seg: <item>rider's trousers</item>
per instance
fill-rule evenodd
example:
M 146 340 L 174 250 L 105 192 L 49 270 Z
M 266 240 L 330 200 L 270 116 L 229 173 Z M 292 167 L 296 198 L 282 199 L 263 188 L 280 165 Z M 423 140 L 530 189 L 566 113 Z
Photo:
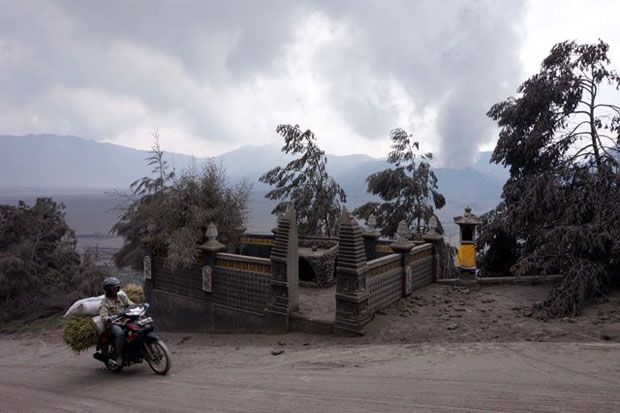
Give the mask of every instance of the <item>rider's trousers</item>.
M 117 354 L 117 355 L 121 355 L 125 342 L 125 333 L 121 327 L 113 324 L 110 331 L 112 336 L 114 339 L 115 346 Z

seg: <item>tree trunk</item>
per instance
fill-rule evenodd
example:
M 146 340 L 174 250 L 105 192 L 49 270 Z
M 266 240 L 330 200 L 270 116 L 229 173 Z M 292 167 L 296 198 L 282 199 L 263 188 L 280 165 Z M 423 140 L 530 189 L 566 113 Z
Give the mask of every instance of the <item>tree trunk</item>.
M 595 123 L 595 115 L 594 113 L 595 107 L 596 87 L 593 81 L 590 92 L 591 94 L 591 100 L 589 114 L 590 131 L 593 148 L 595 159 L 597 166 L 597 174 L 600 170 L 601 166 L 601 159 L 598 144 L 598 135 Z

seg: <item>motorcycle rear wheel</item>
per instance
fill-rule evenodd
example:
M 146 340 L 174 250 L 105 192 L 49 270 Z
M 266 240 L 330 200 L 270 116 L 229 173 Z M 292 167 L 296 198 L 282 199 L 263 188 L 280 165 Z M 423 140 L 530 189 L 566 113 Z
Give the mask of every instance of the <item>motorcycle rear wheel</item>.
M 171 358 L 170 353 L 166 345 L 160 340 L 155 340 L 144 343 L 147 348 L 146 355 L 146 359 L 151 369 L 157 374 L 162 375 L 166 375 L 169 371 L 171 367 Z

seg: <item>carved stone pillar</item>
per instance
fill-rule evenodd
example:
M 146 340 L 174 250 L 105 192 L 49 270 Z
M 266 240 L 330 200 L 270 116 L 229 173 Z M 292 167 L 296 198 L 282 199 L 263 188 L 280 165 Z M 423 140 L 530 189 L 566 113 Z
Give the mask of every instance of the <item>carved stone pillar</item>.
M 367 221 L 367 229 L 363 232 L 364 244 L 366 256 L 366 262 L 377 258 L 376 247 L 377 241 L 380 236 L 380 232 L 376 228 L 376 220 L 375 216 L 371 214 Z
M 143 288 L 146 302 L 151 303 L 153 302 L 153 290 L 154 286 L 153 273 L 154 266 L 152 249 L 150 243 L 143 240 L 144 246 L 143 269 L 143 280 L 144 284 Z
M 269 334 L 287 333 L 289 326 L 289 314 L 299 309 L 298 290 L 299 286 L 298 265 L 298 237 L 295 213 L 294 208 L 290 207 L 283 216 L 279 218 L 270 258 L 272 263 L 272 276 L 268 303 L 265 312 L 265 332 Z
M 439 220 L 434 214 L 429 221 L 429 229 L 427 233 L 423 235 L 423 241 L 433 244 L 432 256 L 433 254 L 433 276 L 435 280 L 438 278 L 442 278 L 444 277 L 440 255 L 444 247 L 444 241 L 443 237 L 439 232 Z
M 336 271 L 337 275 L 335 333 L 339 335 L 363 335 L 363 327 L 371 320 L 368 311 L 367 269 L 365 248 L 361 229 L 355 220 L 344 207 L 340 219 L 339 245 Z
M 146 302 L 153 304 L 154 298 L 153 290 L 154 286 L 153 271 L 154 273 L 154 255 L 153 238 L 151 234 L 155 231 L 154 225 L 149 225 L 143 233 L 145 233 L 141 240 L 144 248 L 143 263 L 143 281 L 144 283 L 143 288 Z
M 217 253 L 226 250 L 226 246 L 217 239 L 218 235 L 217 228 L 214 223 L 209 223 L 205 234 L 207 241 L 199 247 L 204 252 L 204 265 L 202 269 L 202 290 L 206 293 L 212 293 L 213 277 L 213 269 L 215 265 L 215 258 Z
M 397 230 L 397 239 L 390 246 L 393 251 L 401 255 L 401 266 L 403 269 L 403 295 L 408 296 L 412 291 L 413 276 L 411 266 L 411 255 L 410 253 L 415 244 L 408 239 L 409 230 L 405 221 L 404 220 L 399 223 Z

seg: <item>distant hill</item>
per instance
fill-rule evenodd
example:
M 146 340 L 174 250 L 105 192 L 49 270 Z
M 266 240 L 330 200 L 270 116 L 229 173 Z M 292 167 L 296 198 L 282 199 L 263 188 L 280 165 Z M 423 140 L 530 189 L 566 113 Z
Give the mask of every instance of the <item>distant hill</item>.
M 144 162 L 147 152 L 108 143 L 102 143 L 71 136 L 45 135 L 28 135 L 24 136 L 0 136 L 0 187 L 36 187 L 78 189 L 87 188 L 124 188 L 136 179 L 150 173 L 150 169 Z M 186 165 L 192 157 L 185 155 L 170 154 L 171 163 Z
M 22 187 L 88 189 L 101 188 L 125 188 L 134 180 L 150 173 L 150 169 L 145 162 L 148 152 L 113 144 L 103 143 L 72 136 L 44 135 L 30 135 L 20 136 L 0 135 L 0 187 Z M 213 158 L 225 168 L 228 177 L 232 180 L 244 178 L 254 181 L 264 172 L 291 159 L 280 151 L 281 146 L 273 145 L 245 146 Z M 328 165 L 331 173 L 339 173 L 354 168 L 359 164 L 374 159 L 366 155 L 356 155 L 338 156 L 328 155 Z M 167 152 L 166 157 L 172 165 L 179 169 L 186 167 L 193 159 L 204 160 L 187 155 Z
M 18 197 L 30 198 L 36 195 L 85 194 L 101 194 L 103 190 L 112 188 L 125 189 L 135 180 L 151 173 L 145 162 L 148 152 L 111 144 L 103 143 L 72 136 L 42 135 L 0 136 L 0 201 L 14 200 Z M 499 201 L 502 187 L 509 174 L 503 167 L 488 163 L 490 152 L 481 152 L 478 161 L 470 167 L 461 169 L 445 168 L 435 168 L 439 181 L 440 191 L 447 197 L 447 206 L 438 213 L 443 222 L 448 222 L 467 205 L 471 205 L 475 212 L 482 213 L 496 205 Z M 269 187 L 258 182 L 259 176 L 269 169 L 287 162 L 291 158 L 281 153 L 280 145 L 245 146 L 213 158 L 225 168 L 228 179 L 233 183 L 245 178 L 254 184 L 250 227 L 264 230 L 272 227 L 273 218 L 268 215 L 273 203 L 262 198 Z M 390 166 L 384 161 L 364 154 L 342 156 L 328 155 L 328 170 L 348 193 L 348 206 L 352 209 L 371 198 L 366 193 L 366 176 Z M 84 218 L 83 232 L 93 232 L 92 223 L 88 223 L 88 208 L 83 208 L 76 197 L 67 197 L 69 213 L 78 206 Z M 185 168 L 194 158 L 184 154 L 167 153 L 167 159 L 178 169 Z M 100 220 L 107 225 L 100 225 L 96 231 L 107 232 L 107 226 L 112 218 Z

